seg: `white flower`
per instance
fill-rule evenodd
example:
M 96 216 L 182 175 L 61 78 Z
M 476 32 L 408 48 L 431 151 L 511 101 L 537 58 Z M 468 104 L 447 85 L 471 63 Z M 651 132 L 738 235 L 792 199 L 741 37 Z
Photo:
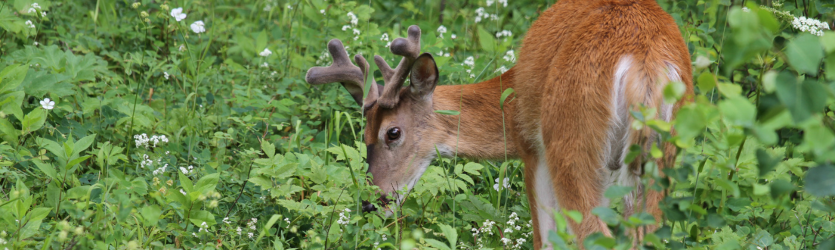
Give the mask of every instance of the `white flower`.
M 222 221 L 223 222 L 226 224 L 230 224 L 231 222 L 229 221 L 229 217 L 225 217 Z
M 345 215 L 345 213 L 350 213 L 351 211 L 350 209 L 346 208 L 344 210 L 340 212 L 338 221 L 336 222 L 341 225 L 346 225 L 350 222 L 348 216 Z
M 254 237 L 254 233 L 251 232 L 247 234 L 249 238 L 253 238 Z
M 185 48 L 184 44 L 182 44 L 178 47 L 178 51 L 182 51 L 181 52 L 186 50 L 186 46 Z
M 40 7 L 39 4 L 35 2 L 36 3 L 33 3 L 31 4 L 32 8 L 39 9 L 41 9 L 41 5 Z
M 356 15 L 352 12 L 348 12 L 347 15 L 351 20 L 350 19 L 350 23 L 354 26 L 356 26 L 358 23 L 358 19 Z
M 486 3 L 486 4 L 489 8 L 490 5 L 491 7 L 494 2 L 494 0 L 487 0 Z
M 823 30 L 829 30 L 829 26 L 826 22 L 822 22 L 818 20 L 812 18 L 800 17 L 795 17 L 792 22 L 792 26 L 797 29 L 803 32 L 808 32 L 814 35 L 819 36 L 823 36 Z
M 358 29 L 354 28 L 353 30 L 353 34 L 356 35 L 362 34 L 360 33 L 362 32 Z
M 179 168 L 182 173 L 187 175 L 188 173 L 189 175 L 190 171 L 184 167 L 181 167 Z
M 442 38 L 443 38 L 443 34 L 447 32 L 447 28 L 444 26 L 442 25 L 438 27 L 437 32 L 439 33 L 439 37 Z
M 344 25 L 342 28 L 343 31 L 345 31 L 351 28 L 351 26 L 349 25 Z
M 163 75 L 166 80 L 168 80 L 170 75 L 166 72 L 162 72 L 165 73 Z
M 323 8 L 322 10 L 321 8 L 320 13 L 324 15 L 325 14 L 325 10 Z
M 463 63 L 463 65 L 471 67 L 474 67 L 474 57 L 470 56 L 468 57 L 467 57 Z
M 742 7 L 742 11 L 746 12 L 750 12 L 750 9 L 746 7 Z
M 264 63 L 259 66 L 265 68 L 269 67 L 269 64 L 266 62 L 264 62 Z
M 38 46 L 39 44 L 36 40 L 33 44 L 34 46 Z
M 50 98 L 45 98 L 44 100 L 40 101 L 41 106 L 45 109 L 50 110 L 51 110 L 54 108 L 55 102 L 49 99 Z
M 238 235 L 241 235 L 242 231 L 243 230 L 239 227 L 237 227 L 236 231 Z
M 187 194 L 183 189 L 180 189 L 180 193 L 184 195 L 188 195 Z
M 175 8 L 171 10 L 171 16 L 174 17 L 177 22 L 178 22 L 186 18 L 187 14 L 183 13 L 183 8 L 181 7 L 178 8 Z
M 512 63 L 515 62 L 516 58 L 513 50 L 509 50 L 505 55 L 503 58 L 504 60 Z
M 197 21 L 191 24 L 190 26 L 193 32 L 198 33 L 196 34 L 202 33 L 206 31 L 204 26 L 204 22 L 201 20 L 202 21 Z
M 32 21 L 31 20 L 27 20 L 25 23 L 25 25 L 26 25 L 30 28 L 34 28 L 36 27 Z
M 499 3 L 503 5 L 503 7 L 507 7 L 507 0 L 498 0 L 498 4 Z
M 261 52 L 259 54 L 260 56 L 265 57 L 269 56 L 273 53 L 267 48 L 266 48 Z
M 456 39 L 457 38 L 456 34 L 451 34 L 451 38 L 454 39 Z
M 503 180 L 502 188 L 507 189 L 509 186 L 509 178 L 505 177 Z M 499 179 L 497 177 L 495 180 L 496 185 L 495 183 L 494 186 L 493 186 L 496 191 L 500 191 L 499 183 Z M 502 68 L 500 68 L 500 70 L 505 67 L 502 66 Z M 502 73 L 504 73 L 503 71 Z M 505 70 L 506 72 L 506 69 Z
M 503 31 L 497 33 L 496 36 L 497 38 L 501 38 L 503 36 L 507 37 L 512 36 L 512 32 L 511 32 L 507 30 L 503 30 Z

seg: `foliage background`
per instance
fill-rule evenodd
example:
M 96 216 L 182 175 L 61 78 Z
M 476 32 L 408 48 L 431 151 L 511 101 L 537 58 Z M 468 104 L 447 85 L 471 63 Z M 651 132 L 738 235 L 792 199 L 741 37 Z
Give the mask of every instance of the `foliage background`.
M 350 54 L 383 55 L 392 65 L 397 58 L 388 54 L 385 41 L 403 36 L 409 24 L 423 28 L 422 50 L 435 54 L 445 84 L 465 84 L 487 79 L 512 66 L 528 26 L 554 1 L 286 1 L 268 0 L 216 1 L 116 1 L 9 0 L 0 3 L 0 246 L 5 249 L 62 248 L 128 249 L 147 248 L 340 248 L 436 248 L 441 249 L 532 248 L 528 207 L 518 161 L 475 161 L 437 159 L 392 217 L 360 212 L 360 200 L 373 199 L 374 188 L 365 183 L 364 145 L 360 140 L 364 121 L 358 108 L 338 84 L 312 88 L 302 80 L 307 68 L 331 63 L 324 46 L 331 37 L 344 41 Z M 636 127 L 651 126 L 681 148 L 675 169 L 647 172 L 644 182 L 665 174 L 671 178 L 654 187 L 669 190 L 662 227 L 639 243 L 647 248 L 750 249 L 835 249 L 833 214 L 835 189 L 835 35 L 831 30 L 835 13 L 833 0 L 810 1 L 659 0 L 660 5 L 675 18 L 693 56 L 697 95 L 672 124 L 653 119 L 653 110 L 634 113 Z M 582 220 L 577 212 L 565 211 L 556 217 L 559 231 L 550 233 L 549 242 L 563 248 L 628 249 L 633 241 L 624 233 L 654 221 L 642 213 L 623 219 L 616 201 L 612 207 L 594 210 L 616 232 L 616 239 L 595 235 L 577 244 L 565 230 L 566 220 Z M 801 15 L 826 22 L 820 34 L 791 24 Z M 667 100 L 681 98 L 679 83 L 664 90 Z M 616 199 L 633 188 L 614 186 L 605 195 Z M 170 10 L 181 7 L 188 17 L 176 22 Z M 189 26 L 202 19 L 206 33 L 194 33 Z M 46 97 L 54 101 L 54 108 L 46 109 L 42 103 Z M 676 127 L 677 136 L 669 135 L 671 125 Z M 258 56 L 266 48 L 271 55 Z

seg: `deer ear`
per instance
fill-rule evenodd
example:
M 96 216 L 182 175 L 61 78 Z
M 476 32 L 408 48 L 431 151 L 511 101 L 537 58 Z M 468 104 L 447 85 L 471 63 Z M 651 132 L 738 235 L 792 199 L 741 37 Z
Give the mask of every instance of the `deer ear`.
M 410 90 L 411 94 L 417 97 L 422 97 L 432 93 L 439 79 L 439 72 L 435 62 L 431 54 L 427 53 L 424 53 L 416 59 L 412 66 L 410 74 Z

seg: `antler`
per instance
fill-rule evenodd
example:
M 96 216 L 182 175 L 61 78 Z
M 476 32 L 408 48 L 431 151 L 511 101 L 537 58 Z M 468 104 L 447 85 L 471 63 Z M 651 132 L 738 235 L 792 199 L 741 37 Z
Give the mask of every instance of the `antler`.
M 393 54 L 403 56 L 399 64 L 395 69 L 391 69 L 384 59 L 378 55 L 374 59 L 383 76 L 385 85 L 381 94 L 377 99 L 377 104 L 384 108 L 392 108 L 399 102 L 399 93 L 409 73 L 413 63 L 420 54 L 420 40 L 421 30 L 417 25 L 413 25 L 408 28 L 408 38 L 397 38 L 391 44 L 390 49 Z
M 309 84 L 316 85 L 328 83 L 339 82 L 345 87 L 359 105 L 366 106 L 374 102 L 377 98 L 377 83 L 372 83 L 367 97 L 363 103 L 363 96 L 364 84 L 368 76 L 369 69 L 369 65 L 365 59 L 359 54 L 355 55 L 354 60 L 359 67 L 355 66 L 349 61 L 347 53 L 341 41 L 337 39 L 332 39 L 328 44 L 328 49 L 334 62 L 328 67 L 314 67 L 308 70 L 305 79 Z

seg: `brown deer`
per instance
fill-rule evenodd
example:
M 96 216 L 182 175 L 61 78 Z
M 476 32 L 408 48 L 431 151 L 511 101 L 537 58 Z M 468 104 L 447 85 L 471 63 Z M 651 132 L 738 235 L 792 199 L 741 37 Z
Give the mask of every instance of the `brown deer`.
M 371 84 L 365 98 L 363 91 L 370 69 L 362 55 L 354 57 L 358 67 L 353 65 L 339 40 L 331 40 L 328 46 L 334 61 L 331 66 L 310 68 L 306 76 L 307 83 L 314 84 L 340 82 L 361 106 L 366 118 L 364 139 L 367 146 L 367 159 L 374 183 L 387 195 L 403 189 L 411 189 L 438 152 L 444 157 L 460 156 L 471 159 L 502 159 L 506 155 L 521 158 L 524 163 L 524 177 L 534 228 L 534 246 L 539 249 L 550 230 L 555 230 L 553 212 L 558 209 L 579 210 L 585 219 L 580 223 L 570 222 L 570 230 L 580 242 L 593 231 L 611 235 L 605 223 L 590 212 L 594 207 L 609 205 L 602 193 L 612 184 L 638 186 L 625 200 L 627 213 L 632 213 L 635 205 L 646 204 L 646 210 L 660 220 L 661 213 L 658 206 L 665 194 L 641 186 L 643 159 L 624 164 L 630 145 L 638 144 L 647 152 L 654 142 L 665 154 L 657 163 L 659 168 L 670 167 L 675 162 L 676 148 L 650 129 L 633 130 L 630 111 L 642 106 L 657 109 L 657 118 L 670 121 L 680 107 L 693 94 L 690 56 L 675 21 L 653 0 L 561 0 L 540 15 L 526 34 L 517 65 L 496 78 L 474 84 L 438 86 L 439 72 L 431 54 L 420 54 L 420 30 L 416 25 L 408 28 L 408 38 L 398 38 L 391 43 L 391 52 L 404 58 L 394 70 L 380 56 L 375 56 L 375 62 L 382 73 L 385 85 Z M 664 88 L 670 81 L 681 81 L 686 86 L 685 97 L 676 103 L 666 103 L 661 96 Z M 508 98 L 502 110 L 499 103 L 502 92 L 509 87 L 515 89 L 516 99 Z M 459 117 L 439 114 L 434 110 L 459 110 Z M 410 82 L 409 88 L 403 88 L 408 75 Z M 508 119 L 503 127 L 503 116 Z

